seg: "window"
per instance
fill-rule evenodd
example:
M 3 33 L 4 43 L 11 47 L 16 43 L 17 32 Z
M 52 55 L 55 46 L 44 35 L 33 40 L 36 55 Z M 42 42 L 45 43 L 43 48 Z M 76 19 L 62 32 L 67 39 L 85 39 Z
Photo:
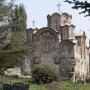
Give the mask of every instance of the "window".
M 55 64 L 59 64 L 60 63 L 60 59 L 56 57 L 54 57 L 54 62 Z
M 69 35 L 70 39 L 74 39 L 75 37 L 74 33 L 75 35 L 75 33 L 73 28 L 71 26 L 69 29 Z
M 70 35 L 72 39 L 74 35 L 73 33 L 73 29 L 70 29 Z
M 68 29 L 65 29 L 64 32 L 64 39 L 68 39 Z
M 72 48 L 70 46 L 68 49 L 68 53 L 71 53 L 72 52 Z
M 49 51 L 48 48 L 49 46 L 47 42 L 45 42 L 43 46 L 43 52 L 48 52 Z
M 82 59 L 82 48 L 80 48 L 80 53 Z
M 71 59 L 74 59 L 74 57 L 71 57 Z
M 67 23 L 67 21 L 65 20 L 63 20 L 63 24 Z
M 58 30 L 58 23 L 56 19 L 55 22 L 55 30 Z

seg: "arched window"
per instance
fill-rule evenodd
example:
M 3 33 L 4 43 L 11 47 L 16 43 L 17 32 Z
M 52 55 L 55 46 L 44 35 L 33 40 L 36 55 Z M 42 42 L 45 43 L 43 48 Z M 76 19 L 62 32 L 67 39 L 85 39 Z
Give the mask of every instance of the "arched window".
M 63 36 L 64 34 L 64 39 L 68 39 L 68 29 L 65 29 L 63 33 L 64 33 Z
M 72 27 L 70 27 L 69 31 L 69 35 L 70 39 L 74 39 L 74 31 Z
M 51 50 L 54 50 L 55 46 L 56 39 L 53 33 L 49 31 L 44 31 L 41 33 L 40 34 L 37 40 L 39 41 L 37 41 L 40 47 L 42 52 L 47 53 L 47 52 L 51 52 Z
M 43 52 L 48 52 L 49 50 L 49 46 L 48 42 L 45 42 L 43 45 Z
M 55 29 L 57 32 L 58 28 L 58 22 L 59 21 L 55 20 Z
M 68 53 L 71 53 L 72 52 L 72 48 L 70 46 L 68 49 Z

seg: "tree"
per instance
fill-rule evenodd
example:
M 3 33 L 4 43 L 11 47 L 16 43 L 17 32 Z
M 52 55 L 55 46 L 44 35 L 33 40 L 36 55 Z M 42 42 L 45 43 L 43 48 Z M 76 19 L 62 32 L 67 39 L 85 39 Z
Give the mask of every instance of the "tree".
M 9 38 L 10 32 L 10 22 L 11 18 L 10 17 L 10 13 L 12 9 L 13 5 L 13 2 L 11 1 L 7 3 L 5 2 L 8 0 L 0 0 L 0 50 L 4 49 L 9 45 L 10 41 L 10 36 Z
M 75 9 L 79 10 L 77 9 L 82 9 L 83 11 L 78 14 L 80 14 L 84 13 L 85 14 L 86 13 L 85 17 L 90 16 L 90 3 L 88 2 L 86 1 L 88 0 L 84 1 L 74 0 L 70 1 L 72 0 L 66 0 L 64 1 L 70 3 L 68 4 L 73 4 L 75 5 L 71 8 Z
M 6 56 L 2 56 L 7 54 L 3 53 L 3 51 L 7 51 L 5 50 L 8 45 L 9 47 L 9 45 L 11 41 L 10 27 L 10 22 L 11 18 L 10 17 L 10 13 L 12 9 L 13 5 L 13 1 L 8 2 L 6 3 L 7 0 L 0 0 L 0 74 L 1 72 L 4 68 L 6 68 L 6 65 L 8 65 L 4 59 L 5 57 L 7 61 L 8 60 Z M 4 64 L 5 66 L 5 67 L 3 66 Z
M 8 0 L 1 0 L 0 3 L 0 50 L 5 50 L 9 48 L 7 47 L 11 47 L 8 49 L 14 49 L 18 47 L 22 46 L 23 42 L 24 44 L 25 38 L 25 31 L 27 24 L 26 26 L 27 17 L 26 12 L 24 8 L 23 4 L 18 5 L 14 5 L 13 0 L 12 0 L 9 2 L 7 3 L 6 1 Z
M 25 37 L 26 23 L 27 18 L 26 13 L 24 7 L 21 3 L 21 5 L 14 5 L 14 2 L 13 4 L 12 0 L 11 1 L 7 3 L 8 2 L 5 2 L 9 0 L 0 0 L 0 71 L 1 71 L 0 73 L 4 71 L 6 68 L 11 67 L 17 66 L 17 64 L 20 64 L 20 66 L 22 62 L 21 61 L 23 57 L 24 59 L 24 55 L 28 53 L 27 52 L 31 53 L 36 49 L 34 48 L 33 47 L 33 46 L 29 44 L 25 44 L 25 40 L 24 35 Z
M 16 50 L 14 49 L 19 48 L 23 46 L 24 46 L 25 38 L 25 31 L 27 24 L 26 26 L 27 17 L 26 12 L 24 8 L 23 4 L 18 5 L 14 5 L 13 0 L 12 0 L 9 2 L 7 3 L 6 1 L 8 0 L 1 0 L 0 3 L 0 50 L 6 50 L 11 49 Z
M 27 18 L 26 12 L 23 4 L 19 4 L 21 5 L 16 5 L 14 6 L 14 10 L 12 10 L 11 15 L 11 30 L 14 31 L 23 31 L 24 29 L 24 32 L 27 26 L 26 24 Z
M 21 5 L 16 5 L 14 6 L 14 10 L 12 10 L 11 15 L 11 28 L 12 36 L 11 43 L 11 47 L 9 48 L 15 49 L 19 47 L 19 48 L 24 46 L 25 38 L 25 32 L 27 25 L 26 26 L 27 17 L 26 12 L 24 8 L 23 4 L 19 4 Z

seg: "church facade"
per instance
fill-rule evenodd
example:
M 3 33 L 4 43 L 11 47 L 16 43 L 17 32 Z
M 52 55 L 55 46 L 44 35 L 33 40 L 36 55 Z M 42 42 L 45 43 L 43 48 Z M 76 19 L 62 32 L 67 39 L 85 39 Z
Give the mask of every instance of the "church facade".
M 59 73 L 61 78 L 64 79 L 71 79 L 76 82 L 80 80 L 86 80 L 89 74 L 89 49 L 86 44 L 86 37 L 87 39 L 85 32 L 80 32 L 75 29 L 75 25 L 71 24 L 72 16 L 66 13 L 58 14 L 60 13 L 53 13 L 52 15 L 48 15 L 47 18 L 47 27 L 44 27 L 39 29 L 37 28 L 33 29 L 31 28 L 26 30 L 26 38 L 27 42 L 32 44 L 33 45 L 37 46 L 39 48 L 34 52 L 35 53 L 28 58 L 30 59 L 26 59 L 29 67 L 36 64 L 47 64 L 51 66 L 51 67 L 55 67 L 56 69 Z M 28 71 L 28 68 L 26 68 L 26 71 Z

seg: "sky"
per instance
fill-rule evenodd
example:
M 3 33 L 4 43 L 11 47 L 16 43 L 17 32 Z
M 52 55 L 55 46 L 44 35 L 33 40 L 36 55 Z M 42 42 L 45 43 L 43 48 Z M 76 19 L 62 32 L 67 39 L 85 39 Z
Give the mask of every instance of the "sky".
M 37 27 L 38 28 L 46 27 L 47 25 L 47 15 L 50 14 L 50 15 L 56 12 L 58 12 L 58 7 L 56 5 L 59 3 L 61 3 L 62 7 L 61 5 L 60 9 L 61 7 L 60 11 L 61 13 L 65 12 L 71 15 L 72 15 L 72 25 L 73 23 L 76 27 L 76 30 L 86 31 L 86 33 L 88 37 L 89 40 L 90 36 L 90 22 L 89 24 L 90 20 L 90 17 L 84 17 L 84 14 L 79 14 L 80 9 L 79 11 L 75 10 L 74 10 L 71 8 L 72 6 L 73 5 L 63 2 L 65 0 L 17 0 L 17 3 L 23 3 L 25 7 L 27 15 L 27 28 L 35 28 Z M 33 26 L 33 19 L 35 22 L 35 27 L 34 27 Z M 84 0 L 78 0 L 81 1 L 86 1 Z M 90 0 L 86 0 L 89 2 L 90 2 Z M 88 41 L 87 42 L 88 44 Z

